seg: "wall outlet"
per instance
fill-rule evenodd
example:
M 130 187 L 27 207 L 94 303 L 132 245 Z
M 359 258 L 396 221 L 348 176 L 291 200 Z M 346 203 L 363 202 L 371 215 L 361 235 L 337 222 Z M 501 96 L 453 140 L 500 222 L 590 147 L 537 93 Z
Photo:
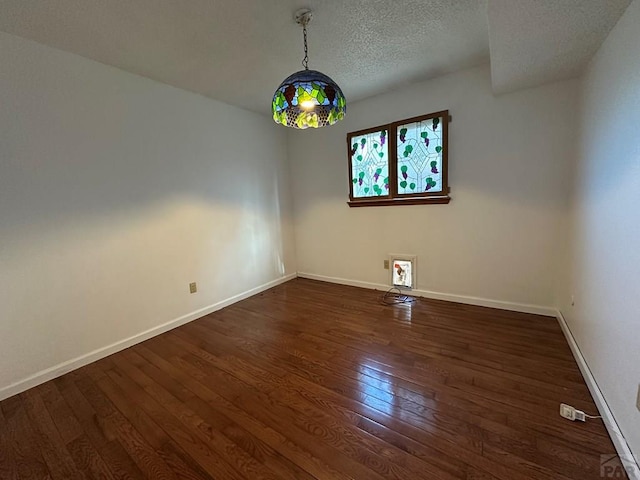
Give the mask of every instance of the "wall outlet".
M 637 409 L 640 411 L 640 386 L 639 384 L 638 388 L 636 404 Z
M 197 291 L 197 286 L 196 282 L 193 282 L 189 284 L 189 290 L 191 294 L 196 293 Z
M 384 269 L 387 269 L 388 271 L 389 267 L 389 260 L 384 260 Z

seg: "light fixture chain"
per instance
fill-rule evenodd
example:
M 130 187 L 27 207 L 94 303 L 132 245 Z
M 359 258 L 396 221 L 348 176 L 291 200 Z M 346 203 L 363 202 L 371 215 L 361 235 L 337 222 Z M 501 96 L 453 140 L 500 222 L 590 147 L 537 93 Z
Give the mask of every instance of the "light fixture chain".
M 304 53 L 305 55 L 302 64 L 306 71 L 307 69 L 308 71 L 308 52 L 307 39 L 307 35 L 306 22 L 304 22 L 303 25 L 304 46 Z
M 304 57 L 301 63 L 304 69 L 288 76 L 280 85 L 274 94 L 272 101 L 272 110 L 274 122 L 295 129 L 318 128 L 334 124 L 344 118 L 346 108 L 344 96 L 339 86 L 329 76 L 314 70 L 310 70 L 308 66 L 309 58 L 308 48 L 307 27 L 312 18 L 311 10 L 304 8 L 294 12 L 294 21 L 303 28 L 304 52 Z

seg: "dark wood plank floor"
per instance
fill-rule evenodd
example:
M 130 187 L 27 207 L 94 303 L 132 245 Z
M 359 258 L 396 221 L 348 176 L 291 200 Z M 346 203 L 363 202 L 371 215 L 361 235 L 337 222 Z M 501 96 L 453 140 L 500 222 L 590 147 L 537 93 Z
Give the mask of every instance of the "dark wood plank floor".
M 600 478 L 600 455 L 616 453 L 600 419 L 581 424 L 562 420 L 557 413 L 562 401 L 593 414 L 597 410 L 555 319 L 424 299 L 410 305 L 382 306 L 379 292 L 298 279 L 270 290 L 16 396 L 0 402 L 0 479 L 109 479 L 350 479 L 584 480 Z

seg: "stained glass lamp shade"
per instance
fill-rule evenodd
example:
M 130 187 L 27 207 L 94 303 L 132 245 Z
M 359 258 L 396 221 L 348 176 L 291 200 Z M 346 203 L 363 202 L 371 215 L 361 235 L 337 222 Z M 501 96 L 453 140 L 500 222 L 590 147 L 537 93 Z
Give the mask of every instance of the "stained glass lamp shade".
M 343 118 L 346 110 L 346 104 L 344 96 L 339 86 L 329 76 L 314 70 L 303 70 L 293 74 L 284 80 L 275 92 L 272 105 L 273 117 L 275 122 L 287 126 L 300 129 L 321 127 L 335 123 Z
M 305 69 L 297 72 L 286 78 L 275 91 L 272 103 L 272 111 L 274 121 L 285 126 L 299 129 L 316 128 L 331 125 L 344 118 L 346 110 L 346 103 L 345 98 L 339 86 L 328 76 L 318 71 L 308 69 L 307 41 L 306 28 L 311 19 L 311 11 L 304 10 L 296 13 L 296 22 L 303 26 L 304 35 L 305 57 L 302 63 Z

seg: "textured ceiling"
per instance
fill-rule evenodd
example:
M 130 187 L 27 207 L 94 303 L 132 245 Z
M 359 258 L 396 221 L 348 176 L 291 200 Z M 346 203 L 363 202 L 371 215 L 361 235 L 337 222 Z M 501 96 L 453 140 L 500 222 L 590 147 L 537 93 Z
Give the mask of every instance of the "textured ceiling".
M 494 92 L 501 93 L 578 75 L 631 1 L 629 0 L 0 0 L 0 30 L 27 38 L 187 90 L 261 113 L 269 113 L 272 94 L 285 77 L 300 69 L 303 53 L 301 28 L 293 22 L 293 12 L 302 7 L 312 7 L 315 15 L 309 29 L 310 68 L 327 73 L 342 87 L 348 102 L 368 97 L 405 84 L 488 62 L 490 53 Z
M 489 0 L 488 13 L 493 92 L 503 93 L 538 85 L 551 81 L 570 78 L 578 76 L 626 9 L 632 0 Z
M 310 67 L 328 74 L 341 86 L 349 102 L 396 87 L 401 84 L 431 77 L 489 61 L 485 1 L 475 0 L 163 0 L 1 0 L 0 5 L 0 30 L 27 38 L 178 87 L 258 112 L 270 112 L 271 96 L 284 77 L 300 69 L 303 55 L 302 30 L 293 20 L 293 12 L 302 6 L 314 9 L 314 18 L 308 30 Z

